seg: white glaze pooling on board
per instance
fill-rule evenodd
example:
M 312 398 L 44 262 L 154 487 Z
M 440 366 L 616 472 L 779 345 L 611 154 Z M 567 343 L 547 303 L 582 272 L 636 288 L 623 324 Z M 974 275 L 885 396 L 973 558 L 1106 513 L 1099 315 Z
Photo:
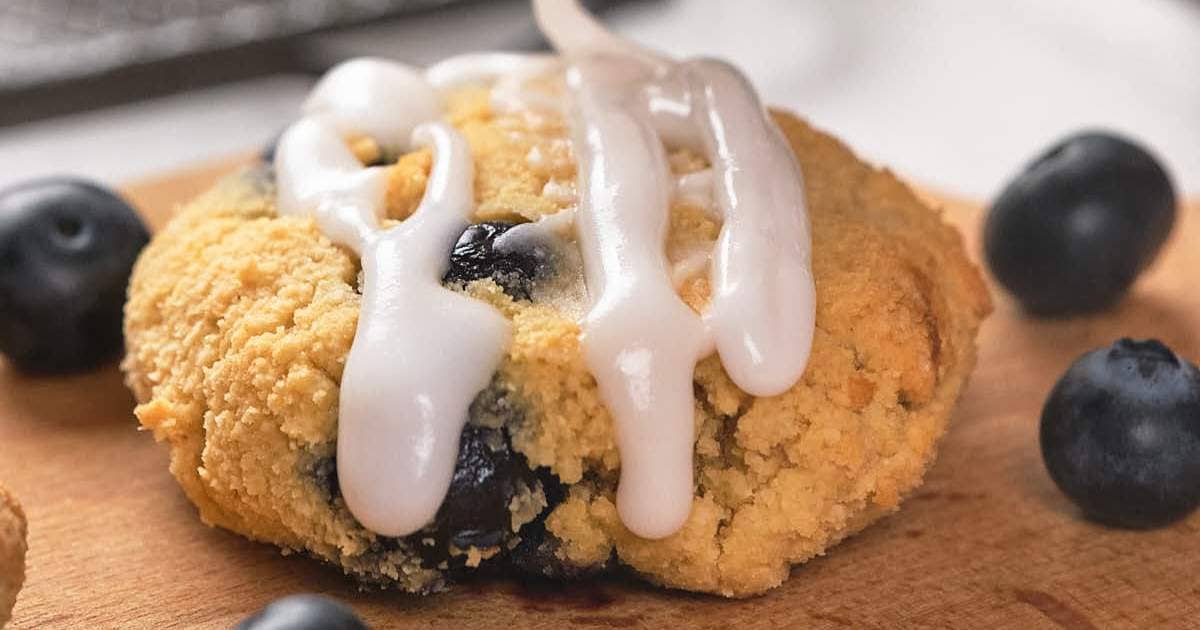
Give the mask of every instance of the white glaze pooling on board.
M 558 220 L 575 221 L 590 304 L 582 319 L 584 358 L 613 417 L 622 464 L 617 503 L 622 522 L 635 534 L 656 539 L 675 533 L 689 517 L 693 491 L 693 374 L 696 362 L 717 347 L 734 382 L 753 395 L 774 395 L 793 385 L 803 372 L 812 335 L 813 296 L 803 192 L 794 158 L 748 84 L 729 66 L 712 61 L 674 62 L 611 36 L 572 1 L 534 0 L 542 27 L 565 55 L 567 99 L 523 92 L 527 79 L 557 69 L 564 61 L 543 56 L 471 55 L 445 61 L 422 74 L 403 65 L 372 59 L 354 60 L 336 68 L 318 84 L 305 106 L 306 117 L 283 134 L 278 159 L 281 213 L 312 215 L 330 238 L 359 252 L 364 270 L 361 318 L 342 381 L 338 449 L 339 480 L 349 508 L 365 527 L 392 537 L 415 532 L 433 519 L 447 491 L 471 400 L 489 381 L 510 342 L 510 324 L 494 309 L 441 286 L 449 251 L 473 213 L 473 165 L 465 140 L 446 124 L 420 124 L 440 116 L 439 91 L 465 83 L 492 83 L 493 105 L 500 109 L 551 109 L 568 114 L 578 166 L 578 207 Z M 685 267 L 672 268 L 664 253 L 672 197 L 697 204 L 725 220 L 712 260 L 713 303 L 703 317 L 692 311 L 674 292 L 680 274 L 709 263 L 709 252 L 690 252 Z M 415 213 L 397 227 L 380 232 L 386 177 L 382 168 L 363 168 L 345 145 L 345 138 L 365 134 L 393 152 L 432 144 L 435 160 L 424 199 Z M 702 150 L 712 163 L 711 171 L 677 180 L 669 170 L 664 144 Z M 557 225 L 553 219 L 529 228 L 534 235 Z
M 577 225 L 592 306 L 582 323 L 584 358 L 614 419 L 622 466 L 616 506 L 623 522 L 635 535 L 658 539 L 676 532 L 688 518 L 692 500 L 692 454 L 694 438 L 693 377 L 695 363 L 715 345 L 732 380 L 750 394 L 768 396 L 783 393 L 800 379 L 809 355 L 815 317 L 815 296 L 810 269 L 810 241 L 799 169 L 787 145 L 747 82 L 729 65 L 707 60 L 675 63 L 625 43 L 606 32 L 572 0 L 534 0 L 541 28 L 568 59 L 569 117 L 579 169 L 580 210 Z M 670 175 L 663 144 L 701 149 L 712 163 L 710 199 L 725 219 L 711 263 L 713 299 L 703 319 L 686 306 L 673 290 L 683 269 L 671 270 L 663 253 L 671 196 L 683 191 Z M 707 260 L 693 252 L 689 265 L 700 266 Z M 694 183 L 688 192 L 703 203 Z
M 399 225 L 380 232 L 385 169 L 361 167 L 329 122 L 319 115 L 304 118 L 286 131 L 278 149 L 280 213 L 314 216 L 329 238 L 360 253 L 363 271 L 363 294 L 357 331 L 341 382 L 337 463 L 340 488 L 350 510 L 364 526 L 383 535 L 398 536 L 414 532 L 432 521 L 449 487 L 457 457 L 459 439 L 473 397 L 488 384 L 510 342 L 510 323 L 496 309 L 441 286 L 448 252 L 474 212 L 473 163 L 466 140 L 449 125 L 409 119 L 393 123 L 378 139 L 395 142 L 403 130 L 415 128 L 404 146 L 433 146 L 434 162 L 423 200 L 412 216 Z M 409 70 L 371 63 L 382 72 L 367 78 L 385 82 L 401 76 L 403 81 L 393 87 L 375 85 L 374 89 L 400 98 L 413 84 Z M 335 105 L 321 112 L 335 119 L 345 114 Z M 374 106 L 394 112 L 395 103 L 379 99 Z M 356 102 L 351 94 L 337 97 Z M 343 133 L 364 133 L 357 128 Z

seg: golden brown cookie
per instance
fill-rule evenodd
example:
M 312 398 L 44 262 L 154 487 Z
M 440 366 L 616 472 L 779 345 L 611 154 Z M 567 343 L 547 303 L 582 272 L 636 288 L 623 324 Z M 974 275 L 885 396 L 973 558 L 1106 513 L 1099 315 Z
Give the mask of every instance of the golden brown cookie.
M 23 585 L 25 577 L 25 559 L 27 548 L 27 527 L 24 513 L 19 503 L 4 487 L 0 485 L 0 627 L 4 626 L 11 618 L 11 613 L 18 594 Z
M 450 495 L 431 527 L 406 538 L 380 537 L 357 524 L 339 494 L 335 462 L 339 384 L 358 316 L 358 260 L 326 239 L 311 220 L 276 215 L 270 173 L 264 168 L 229 179 L 185 208 L 145 251 L 133 274 L 126 311 L 127 379 L 138 400 L 137 418 L 171 449 L 171 469 L 206 522 L 335 563 L 362 581 L 418 592 L 434 591 L 480 565 L 567 579 L 623 566 L 660 585 L 732 596 L 756 595 L 783 582 L 791 565 L 804 562 L 891 511 L 921 482 L 975 359 L 974 333 L 991 306 L 981 278 L 964 253 L 960 237 L 892 175 L 862 163 L 840 142 L 781 112 L 778 121 L 802 165 L 813 232 L 813 263 L 818 296 L 817 327 L 810 363 L 801 382 L 780 397 L 756 398 L 737 390 L 714 355 L 701 362 L 695 376 L 696 468 L 693 510 L 683 530 L 664 540 L 637 539 L 618 520 L 613 499 L 620 464 L 608 414 L 580 354 L 577 318 L 583 279 L 571 254 L 518 258 L 502 272 L 450 274 L 447 283 L 495 305 L 513 322 L 514 339 L 503 365 L 473 405 Z M 468 138 L 475 162 L 478 230 L 505 230 L 509 222 L 535 220 L 571 205 L 575 170 L 562 121 L 493 113 L 485 91 L 467 89 L 450 99 L 448 119 Z M 390 218 L 403 220 L 421 198 L 431 163 L 425 151 L 401 156 L 392 168 L 388 201 Z M 681 203 L 673 207 L 667 255 L 676 262 L 715 239 L 720 224 L 701 211 Z M 679 294 L 698 311 L 710 298 L 707 275 L 695 273 L 680 278 Z M 694 154 L 677 150 L 670 158 L 676 174 L 700 170 L 706 162 Z

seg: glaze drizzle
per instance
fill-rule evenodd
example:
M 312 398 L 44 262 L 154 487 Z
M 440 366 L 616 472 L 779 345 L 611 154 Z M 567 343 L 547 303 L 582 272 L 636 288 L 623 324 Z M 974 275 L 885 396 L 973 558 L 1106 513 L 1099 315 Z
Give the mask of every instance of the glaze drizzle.
M 364 274 L 359 324 L 341 381 L 337 457 L 339 483 L 348 508 L 365 527 L 383 535 L 398 536 L 415 532 L 433 519 L 449 487 L 470 402 L 489 382 L 510 342 L 510 323 L 494 308 L 441 285 L 448 264 L 447 253 L 474 213 L 473 162 L 465 138 L 446 123 L 424 123 L 413 129 L 408 147 L 432 146 L 435 158 L 424 197 L 415 212 L 399 225 L 381 231 L 384 168 L 362 168 L 332 126 L 317 116 L 307 117 L 290 127 L 281 139 L 278 150 L 280 213 L 314 217 L 328 238 L 359 253 Z M 356 66 L 355 73 L 369 72 L 372 81 L 396 81 L 412 88 L 412 71 L 389 63 L 371 61 L 371 72 Z M 391 84 L 384 91 L 403 97 L 404 90 L 391 91 Z M 406 125 L 398 125 L 390 132 L 400 134 Z M 376 106 L 385 108 L 393 103 L 378 100 Z
M 779 395 L 797 383 L 808 360 L 815 321 L 815 292 L 811 272 L 807 214 L 799 168 L 790 149 L 746 79 L 730 65 L 709 59 L 674 62 L 614 39 L 571 0 L 533 0 L 542 28 L 566 57 L 572 128 L 581 196 L 577 226 L 592 306 L 582 322 L 585 358 L 614 421 L 622 465 L 616 507 L 626 527 L 643 538 L 661 538 L 676 532 L 687 520 L 693 499 L 692 452 L 694 439 L 693 378 L 695 363 L 715 347 L 733 382 L 755 396 Z M 712 300 L 703 316 L 695 314 L 673 291 L 678 280 L 662 255 L 672 191 L 705 200 L 698 188 L 708 183 L 712 203 L 724 220 L 711 260 Z M 672 180 L 664 152 L 664 143 L 702 150 L 712 166 L 709 175 L 684 184 Z M 694 254 L 690 264 L 706 262 Z
M 716 350 L 734 383 L 751 394 L 770 397 L 790 389 L 802 375 L 812 343 L 815 303 L 803 185 L 793 153 L 743 76 L 727 64 L 708 59 L 677 62 L 617 38 L 591 19 L 574 0 L 533 0 L 539 23 L 562 57 L 478 53 L 450 59 L 421 71 L 378 59 L 353 60 L 334 69 L 315 88 L 300 119 L 281 138 L 277 160 L 280 213 L 313 217 L 328 238 L 359 253 L 364 271 L 361 317 L 342 381 L 338 441 L 338 477 L 350 511 L 368 528 L 390 537 L 412 533 L 432 521 L 448 488 L 471 399 L 487 385 L 511 341 L 510 323 L 492 307 L 440 286 L 449 250 L 474 213 L 473 164 L 464 138 L 439 119 L 441 93 L 463 83 L 491 84 L 493 107 L 501 111 L 548 109 L 563 113 L 569 123 L 578 171 L 574 189 L 557 183 L 553 194 L 576 197 L 577 205 L 528 229 L 576 232 L 588 296 L 581 320 L 584 359 L 613 418 L 622 467 L 616 505 L 627 529 L 647 539 L 670 536 L 687 522 L 693 499 L 694 368 L 698 360 Z M 435 157 L 425 196 L 414 214 L 394 228 L 381 229 L 387 171 L 362 167 L 346 146 L 347 137 L 370 136 L 391 152 L 431 145 Z M 724 222 L 713 252 L 696 251 L 672 268 L 664 252 L 672 199 L 699 206 Z M 695 313 L 674 290 L 682 276 L 708 265 L 714 294 L 705 313 Z M 670 173 L 665 146 L 690 148 L 707 156 L 711 169 L 678 179 Z M 528 78 L 561 71 L 567 88 L 563 98 L 522 90 Z

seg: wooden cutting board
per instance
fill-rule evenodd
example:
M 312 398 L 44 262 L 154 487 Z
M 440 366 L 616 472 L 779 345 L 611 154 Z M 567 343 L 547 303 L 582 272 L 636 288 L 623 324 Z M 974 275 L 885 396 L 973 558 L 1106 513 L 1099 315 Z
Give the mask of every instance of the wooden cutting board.
M 1057 378 L 1077 355 L 1121 336 L 1159 337 L 1191 360 L 1200 358 L 1200 203 L 1186 209 L 1166 254 L 1120 307 L 1106 315 L 1060 322 L 1029 321 L 997 292 L 997 311 L 982 329 L 980 362 L 925 484 L 894 515 L 795 571 L 790 581 L 764 597 L 738 601 L 659 590 L 638 584 L 612 581 L 564 587 L 498 582 L 469 585 L 444 595 L 416 598 L 394 593 L 361 594 L 336 570 L 203 525 L 167 471 L 167 451 L 139 430 L 131 414 L 132 402 L 115 367 L 77 378 L 26 379 L 0 363 L 0 478 L 23 500 L 30 520 L 29 578 L 17 604 L 12 628 L 225 628 L 277 597 L 299 592 L 321 592 L 347 601 L 376 628 L 772 628 L 783 627 L 912 628 L 939 627 L 1040 628 L 1200 627 L 1200 516 L 1156 532 L 1111 531 L 1085 522 L 1055 488 L 1042 467 L 1035 433 L 1042 401 Z M 157 227 L 174 208 L 232 167 L 228 162 L 128 187 L 128 194 Z M 960 227 L 977 255 L 979 209 L 968 204 L 934 199 Z

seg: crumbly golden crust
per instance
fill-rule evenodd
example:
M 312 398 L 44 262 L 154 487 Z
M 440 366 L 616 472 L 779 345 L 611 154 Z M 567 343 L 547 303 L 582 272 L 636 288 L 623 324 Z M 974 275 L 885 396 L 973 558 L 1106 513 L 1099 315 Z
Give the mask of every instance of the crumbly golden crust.
M 755 399 L 734 387 L 714 355 L 696 368 L 696 493 L 691 516 L 682 531 L 662 541 L 639 540 L 621 526 L 613 503 L 619 460 L 607 411 L 581 358 L 575 316 L 565 300 L 514 301 L 489 280 L 462 288 L 500 308 L 514 322 L 514 341 L 492 387 L 521 412 L 494 419 L 529 463 L 548 468 L 568 489 L 545 520 L 559 559 L 578 566 L 600 566 L 614 557 L 647 579 L 668 586 L 738 597 L 760 593 L 781 583 L 792 564 L 805 561 L 899 506 L 901 498 L 919 484 L 975 358 L 975 331 L 990 307 L 984 284 L 964 253 L 959 236 L 891 174 L 862 164 L 841 143 L 787 114 L 775 116 L 802 164 L 814 239 L 813 263 L 818 295 L 817 329 L 810 364 L 801 382 L 779 397 Z M 171 447 L 171 469 L 207 523 L 330 560 L 362 579 L 422 592 L 442 586 L 440 567 L 425 566 L 413 544 L 375 536 L 359 526 L 327 483 L 336 437 L 338 385 L 358 315 L 357 260 L 325 239 L 310 220 L 275 216 L 270 183 L 255 177 L 233 178 L 188 206 L 153 241 L 135 267 L 126 311 L 127 379 L 138 399 L 137 418 Z M 478 219 L 529 220 L 557 212 L 569 203 L 543 190 L 573 182 L 574 172 L 562 122 L 550 116 L 494 114 L 483 91 L 466 91 L 451 99 L 448 119 L 466 135 L 476 160 Z M 430 162 L 427 152 L 414 152 L 393 165 L 388 200 L 391 219 L 407 217 L 421 197 Z M 673 207 L 668 252 L 673 261 L 715 238 L 719 225 L 695 208 Z M 547 500 L 538 488 L 513 504 L 514 532 L 533 519 Z M 709 298 L 705 274 L 692 274 L 678 288 L 685 301 L 700 310 Z M 671 165 L 678 174 L 704 167 L 700 157 L 677 151 Z M 476 563 L 497 550 L 467 550 Z
M 27 525 L 25 515 L 19 502 L 0 484 L 0 629 L 8 622 L 18 594 L 23 585 L 25 577 L 25 559 L 27 548 Z

